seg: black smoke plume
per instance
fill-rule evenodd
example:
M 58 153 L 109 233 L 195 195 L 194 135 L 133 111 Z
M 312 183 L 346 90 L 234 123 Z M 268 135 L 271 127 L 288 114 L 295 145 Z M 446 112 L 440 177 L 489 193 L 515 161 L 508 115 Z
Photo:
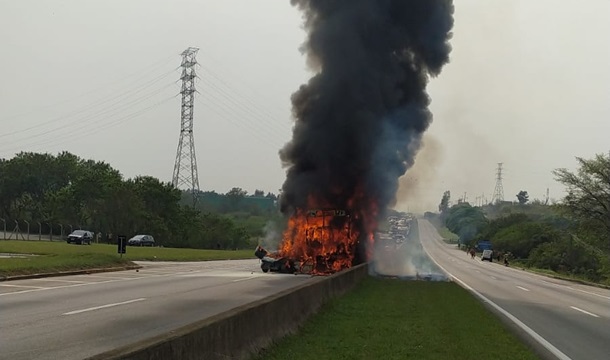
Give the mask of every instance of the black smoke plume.
M 362 214 L 377 209 L 381 211 L 393 205 L 399 178 L 412 166 L 424 132 L 433 118 L 428 108 L 430 101 L 425 89 L 430 76 L 437 76 L 449 59 L 451 30 L 453 25 L 453 5 L 451 0 L 291 0 L 302 12 L 308 37 L 302 48 L 315 75 L 292 95 L 294 121 L 293 138 L 280 152 L 280 157 L 287 170 L 287 177 L 283 185 L 281 200 L 282 212 L 286 214 L 308 206 L 308 197 L 313 195 L 336 208 L 353 208 Z

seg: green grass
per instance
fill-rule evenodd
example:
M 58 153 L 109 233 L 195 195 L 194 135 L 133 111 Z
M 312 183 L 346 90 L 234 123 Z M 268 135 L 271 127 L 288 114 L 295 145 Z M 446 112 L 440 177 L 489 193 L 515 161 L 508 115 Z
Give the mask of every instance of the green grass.
M 33 254 L 40 255 L 24 258 L 0 258 L 0 276 L 73 270 L 80 269 L 111 267 L 126 265 L 138 260 L 163 261 L 199 261 L 254 258 L 253 249 L 232 251 L 228 250 L 210 250 L 146 247 L 128 247 L 121 259 L 117 253 L 117 246 L 104 244 L 80 245 L 68 244 L 64 242 L 34 241 L 0 241 L 0 253 Z
M 445 242 L 452 243 L 457 243 L 459 238 L 460 237 L 456 234 L 452 232 L 447 228 L 443 227 L 437 230 L 442 238 L 443 238 Z
M 594 281 L 582 275 L 561 273 L 548 269 L 538 268 L 529 266 L 525 263 L 521 261 L 516 261 L 512 260 L 510 266 L 520 268 L 524 270 L 543 275 L 545 275 L 565 280 L 572 281 L 577 281 L 592 285 L 600 285 L 603 287 L 610 287 L 610 279 L 598 281 Z
M 97 268 L 106 268 L 129 265 L 129 261 L 118 257 L 106 254 L 84 253 L 77 253 L 73 254 L 57 254 L 36 256 L 24 258 L 16 258 L 0 259 L 0 276 L 8 276 L 29 274 L 42 273 L 50 273 L 62 271 L 90 269 Z
M 270 348 L 261 352 L 256 358 L 260 360 L 291 359 L 431 359 L 538 359 L 535 355 L 511 333 L 469 293 L 454 283 L 446 282 L 411 282 L 383 279 L 367 278 L 355 289 L 341 298 L 331 302 L 309 320 L 298 332 L 279 341 Z

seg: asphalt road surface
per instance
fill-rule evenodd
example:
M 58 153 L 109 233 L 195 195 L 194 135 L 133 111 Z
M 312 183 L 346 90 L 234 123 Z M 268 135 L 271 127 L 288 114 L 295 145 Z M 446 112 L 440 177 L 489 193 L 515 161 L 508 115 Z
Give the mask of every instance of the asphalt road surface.
M 25 359 L 82 359 L 124 345 L 167 332 L 180 327 L 301 284 L 310 280 L 311 276 L 264 273 L 260 270 L 259 260 L 236 260 L 189 263 L 140 263 L 145 268 L 138 270 L 25 280 L 0 282 L 0 359 L 14 360 Z
M 522 328 L 547 346 L 558 359 L 589 360 L 610 360 L 610 290 L 583 285 L 533 274 L 496 263 L 483 262 L 477 257 L 473 259 L 463 251 L 458 250 L 455 245 L 450 245 L 443 242 L 434 227 L 427 220 L 419 220 L 420 241 L 429 255 L 457 281 L 479 293 L 509 315 L 522 324 Z

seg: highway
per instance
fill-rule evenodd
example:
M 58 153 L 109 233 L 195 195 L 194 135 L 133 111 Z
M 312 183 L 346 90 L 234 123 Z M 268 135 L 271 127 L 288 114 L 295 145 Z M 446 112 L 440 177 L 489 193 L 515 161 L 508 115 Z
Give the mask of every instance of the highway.
M 455 246 L 444 243 L 434 227 L 426 220 L 418 220 L 420 240 L 424 248 L 431 258 L 453 277 L 455 281 L 475 291 L 500 308 L 500 312 L 504 311 L 514 318 L 517 323 L 522 323 L 521 327 L 547 346 L 557 358 L 579 360 L 610 360 L 610 290 L 555 279 L 523 271 L 496 263 L 482 262 L 478 257 L 473 259 Z
M 143 269 L 117 272 L 0 282 L 0 359 L 20 360 L 45 359 L 61 360 L 82 359 L 124 345 L 167 332 L 180 327 L 309 281 L 312 276 L 269 273 L 265 274 L 260 269 L 259 260 L 235 260 L 186 263 L 141 262 Z

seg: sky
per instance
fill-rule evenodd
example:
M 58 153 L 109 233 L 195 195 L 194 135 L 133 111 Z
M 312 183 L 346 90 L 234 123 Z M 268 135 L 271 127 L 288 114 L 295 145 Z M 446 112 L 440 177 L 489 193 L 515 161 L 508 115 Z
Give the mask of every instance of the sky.
M 10 158 L 20 151 L 50 152 L 68 151 L 84 158 L 107 162 L 128 178 L 146 174 L 171 182 L 180 128 L 180 53 L 188 47 L 199 47 L 194 115 L 194 133 L 200 189 L 225 193 L 234 187 L 278 193 L 286 177 L 277 152 L 291 138 L 292 120 L 290 96 L 312 75 L 299 48 L 305 39 L 300 12 L 286 0 L 104 0 L 0 0 L 0 158 Z M 502 181 L 505 200 L 515 200 L 519 190 L 528 191 L 531 199 L 544 199 L 548 187 L 551 201 L 563 198 L 565 187 L 555 181 L 551 170 L 558 168 L 576 169 L 576 156 L 587 158 L 610 150 L 610 0 L 456 0 L 451 59 L 438 77 L 431 79 L 428 87 L 434 119 L 414 165 L 401 180 L 396 208 L 409 211 L 435 210 L 445 190 L 451 191 L 452 200 L 465 196 L 469 202 L 490 201 L 494 192 L 498 163 L 503 163 Z

